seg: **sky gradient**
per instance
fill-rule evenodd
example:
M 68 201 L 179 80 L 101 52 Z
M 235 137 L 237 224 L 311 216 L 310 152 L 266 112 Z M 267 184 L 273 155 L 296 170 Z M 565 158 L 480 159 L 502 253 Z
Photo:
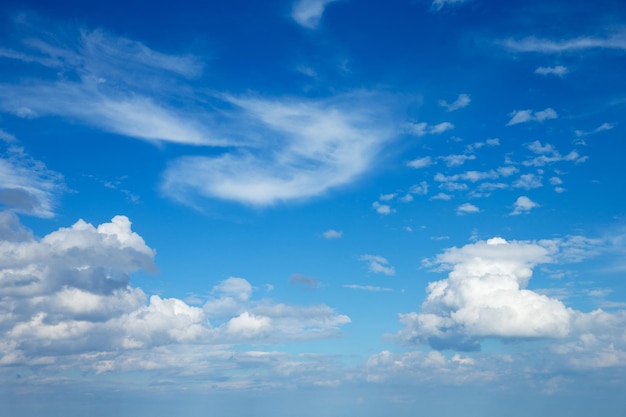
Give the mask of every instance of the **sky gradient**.
M 0 414 L 27 416 L 240 416 L 590 416 L 623 416 L 626 384 L 626 195 L 623 122 L 626 106 L 626 4 L 619 2 L 444 0 L 330 0 L 195 2 L 8 1 L 0 9 Z

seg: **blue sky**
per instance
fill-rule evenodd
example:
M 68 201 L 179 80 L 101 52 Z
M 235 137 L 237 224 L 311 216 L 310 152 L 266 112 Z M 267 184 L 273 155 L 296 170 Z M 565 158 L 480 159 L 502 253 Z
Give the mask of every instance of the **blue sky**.
M 620 2 L 429 0 L 334 0 L 183 2 L 3 2 L 0 11 L 0 409 L 3 415 L 98 416 L 155 415 L 361 416 L 622 415 L 626 364 L 626 189 L 623 177 L 626 47 L 626 6 Z

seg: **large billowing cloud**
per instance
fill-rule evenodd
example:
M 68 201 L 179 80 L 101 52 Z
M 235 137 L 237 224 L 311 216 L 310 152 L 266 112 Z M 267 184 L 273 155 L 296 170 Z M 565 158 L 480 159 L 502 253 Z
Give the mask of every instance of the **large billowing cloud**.
M 547 296 L 526 288 L 537 264 L 556 262 L 559 258 L 574 260 L 576 250 L 571 249 L 581 243 L 579 239 L 532 242 L 515 241 L 509 242 L 501 238 L 494 238 L 486 241 L 481 241 L 458 248 L 451 248 L 436 257 L 431 263 L 442 270 L 450 270 L 448 278 L 430 283 L 427 288 L 428 295 L 420 311 L 400 315 L 400 320 L 404 327 L 398 334 L 400 341 L 411 344 L 428 344 L 436 349 L 479 350 L 481 341 L 490 338 L 506 340 L 517 339 L 542 339 L 565 340 L 569 338 L 582 337 L 595 326 L 590 323 L 623 322 L 623 318 L 600 311 L 585 313 L 571 309 L 558 299 Z
M 179 299 L 148 296 L 139 288 L 130 286 L 129 274 L 138 270 L 155 271 L 154 252 L 132 228 L 129 219 L 124 216 L 116 216 L 110 222 L 95 226 L 80 220 L 70 227 L 57 230 L 40 239 L 22 227 L 13 213 L 3 213 L 0 217 L 0 298 L 0 365 L 23 366 L 44 365 L 53 367 L 75 366 L 100 372 L 126 367 L 134 352 L 146 352 L 166 346 L 194 344 L 208 346 L 244 343 L 271 343 L 329 337 L 338 334 L 340 326 L 350 322 L 349 318 L 324 305 L 300 306 L 253 299 L 253 288 L 247 280 L 240 278 L 228 278 L 214 288 L 212 298 L 203 306 L 192 306 Z M 144 365 L 134 364 L 136 370 Z M 147 369 L 155 365 L 146 363 Z

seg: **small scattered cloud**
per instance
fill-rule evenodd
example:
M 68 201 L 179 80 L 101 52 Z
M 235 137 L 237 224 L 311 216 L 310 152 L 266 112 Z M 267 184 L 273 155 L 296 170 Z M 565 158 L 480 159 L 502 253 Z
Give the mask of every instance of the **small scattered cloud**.
M 423 157 L 412 160 L 408 162 L 407 163 L 407 167 L 408 166 L 412 168 L 419 169 L 427 167 L 433 164 L 433 159 L 429 156 L 425 156 L 427 157 Z
M 383 287 L 367 285 L 347 284 L 342 286 L 345 288 L 353 289 L 371 292 L 390 292 L 394 289 Z
M 470 203 L 464 203 L 457 208 L 457 214 L 467 214 L 476 213 L 480 212 L 480 209 L 476 206 Z
M 528 174 L 522 174 L 517 180 L 513 182 L 512 186 L 515 188 L 523 188 L 527 190 L 538 188 L 543 186 L 541 179 L 542 179 L 540 175 L 530 173 Z
M 603 124 L 596 128 L 590 131 L 575 130 L 574 132 L 577 137 L 582 137 L 595 134 L 598 133 L 611 130 L 615 127 L 615 124 L 611 123 L 603 123 Z
M 303 275 L 303 274 L 296 273 L 296 274 L 291 275 L 289 278 L 289 283 L 292 284 L 301 285 L 306 286 L 310 288 L 316 288 L 319 286 L 319 282 L 317 279 Z
M 379 200 L 382 201 L 390 201 L 394 199 L 397 195 L 397 193 L 389 193 L 387 194 L 382 194 L 379 196 Z
M 535 112 L 529 109 L 525 110 L 515 110 L 509 114 L 511 118 L 506 125 L 510 126 L 518 124 L 525 123 L 532 121 L 538 122 L 542 122 L 546 120 L 555 119 L 558 117 L 556 111 L 550 108 L 546 108 L 545 110 Z
M 459 154 L 457 155 L 450 155 L 441 157 L 439 158 L 446 162 L 446 166 L 450 167 L 454 167 L 462 165 L 467 161 L 475 160 L 477 156 L 470 154 L 471 155 L 463 154 Z
M 444 100 L 439 100 L 439 105 L 447 109 L 445 111 L 451 112 L 465 107 L 469 105 L 471 101 L 469 94 L 459 94 L 458 98 L 454 102 L 450 103 Z
M 538 140 L 531 143 L 526 147 L 538 156 L 522 162 L 523 165 L 528 166 L 541 167 L 547 164 L 564 161 L 579 163 L 585 162 L 587 158 L 586 156 L 581 156 L 578 152 L 574 150 L 565 155 L 561 155 L 555 147 L 551 144 L 543 144 Z
M 441 9 L 447 6 L 458 6 L 470 0 L 433 0 L 431 4 L 431 10 L 435 11 L 436 12 L 440 11 Z
M 299 0 L 294 3 L 290 17 L 300 25 L 309 29 L 315 29 L 318 25 L 326 9 L 327 5 L 338 0 Z
M 545 67 L 541 66 L 535 69 L 535 74 L 544 75 L 555 75 L 562 78 L 563 77 L 568 73 L 568 68 L 564 66 L 560 65 L 552 67 Z
M 381 204 L 381 203 L 377 201 L 373 203 L 372 202 L 372 206 L 376 211 L 376 212 L 383 215 L 387 215 L 393 212 L 394 210 L 389 205 L 385 204 Z
M 430 198 L 430 200 L 439 200 L 448 201 L 452 199 L 452 196 L 449 195 L 442 192 L 441 192 L 436 195 Z
M 322 236 L 326 239 L 338 239 L 342 237 L 343 236 L 343 232 L 342 231 L 338 231 L 333 229 L 330 229 L 322 233 Z
M 412 135 L 420 137 L 427 135 L 434 135 L 443 133 L 454 128 L 453 124 L 449 122 L 444 122 L 434 125 L 430 125 L 424 121 L 420 123 L 409 123 L 405 124 L 405 128 L 406 132 Z
M 529 198 L 525 196 L 521 196 L 517 198 L 514 204 L 514 208 L 510 215 L 519 215 L 523 213 L 527 213 L 534 208 L 539 207 L 539 204 L 533 201 Z
M 381 273 L 385 275 L 391 276 L 395 274 L 395 268 L 389 264 L 389 261 L 385 258 L 380 256 L 367 254 L 359 256 L 359 260 L 363 261 L 368 263 L 368 271 L 375 273 Z

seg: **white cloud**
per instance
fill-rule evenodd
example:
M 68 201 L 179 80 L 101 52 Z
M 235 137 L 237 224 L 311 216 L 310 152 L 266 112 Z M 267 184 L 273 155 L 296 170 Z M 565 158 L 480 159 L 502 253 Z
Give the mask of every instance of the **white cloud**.
M 539 263 L 551 261 L 549 249 L 536 244 L 523 242 L 508 242 L 501 238 L 494 238 L 487 241 L 481 241 L 458 248 L 450 248 L 435 258 L 433 264 L 451 271 L 446 279 L 430 283 L 427 288 L 428 296 L 422 307 L 422 313 L 401 314 L 400 321 L 405 327 L 398 335 L 406 342 L 428 343 L 435 348 L 478 349 L 480 339 L 488 337 L 510 338 L 563 337 L 569 333 L 571 324 L 571 311 L 558 301 L 525 289 L 532 275 L 532 268 Z
M 453 124 L 449 122 L 444 122 L 434 125 L 430 125 L 424 121 L 419 123 L 409 123 L 405 124 L 405 129 L 408 133 L 419 137 L 431 134 L 440 134 L 445 132 L 454 128 Z
M 480 209 L 476 206 L 470 203 L 464 203 L 457 208 L 457 214 L 463 214 L 476 213 L 480 212 Z
M 193 79 L 202 72 L 202 64 L 195 57 L 188 55 L 167 55 L 151 49 L 139 42 L 120 37 L 116 37 L 99 30 L 92 31 L 66 27 L 63 36 L 50 36 L 43 27 L 30 34 L 30 39 L 24 42 L 23 53 L 13 54 L 12 58 L 24 61 L 41 63 L 53 74 L 63 74 L 57 81 L 39 81 L 29 80 L 23 83 L 0 84 L 0 109 L 24 117 L 30 118 L 51 115 L 77 120 L 105 131 L 150 141 L 162 141 L 193 145 L 209 145 L 222 146 L 234 142 L 214 137 L 210 129 L 200 121 L 206 117 L 188 116 L 198 111 L 181 110 L 169 105 L 168 101 L 183 94 L 190 96 L 184 88 L 179 86 L 179 79 Z M 37 26 L 25 24 L 29 30 Z M 64 43 L 59 40 L 75 37 Z M 51 38 L 56 43 L 48 43 Z
M 430 198 L 430 200 L 441 200 L 448 201 L 452 199 L 452 196 L 449 195 L 441 192 L 436 195 Z
M 379 203 L 377 200 L 376 202 L 372 203 L 372 207 L 376 210 L 376 212 L 380 214 L 387 215 L 393 212 L 394 210 L 388 205 Z
M 35 160 L 25 153 L 24 149 L 13 144 L 16 141 L 14 137 L 0 156 L 0 204 L 6 209 L 20 213 L 40 217 L 48 218 L 54 216 L 54 208 L 57 196 L 65 190 L 62 175 L 50 170 L 40 161 Z M 5 146 L 0 142 L 0 148 Z
M 169 197 L 192 206 L 198 197 L 217 198 L 257 206 L 267 206 L 282 202 L 313 197 L 351 182 L 373 165 L 379 149 L 392 135 L 392 131 L 381 126 L 381 109 L 375 110 L 367 103 L 369 95 L 350 95 L 328 100 L 309 101 L 299 100 L 270 100 L 229 97 L 229 101 L 241 110 L 241 124 L 250 127 L 250 137 L 256 137 L 267 149 L 243 149 L 215 157 L 193 156 L 180 158 L 170 163 L 164 175 L 162 189 Z
M 564 161 L 571 161 L 576 163 L 580 163 L 585 161 L 588 158 L 580 155 L 577 151 L 572 151 L 563 157 L 552 144 L 547 144 L 543 145 L 538 141 L 534 141 L 528 145 L 528 149 L 540 156 L 521 162 L 526 166 L 532 166 L 539 167 L 547 164 Z
M 568 52 L 578 52 L 591 49 L 609 49 L 626 50 L 626 31 L 621 31 L 606 37 L 583 36 L 575 38 L 560 40 L 556 40 L 533 37 L 529 37 L 519 40 L 510 39 L 499 42 L 503 47 L 515 52 L 533 52 L 550 54 Z
M 452 103 L 448 103 L 447 101 L 443 100 L 439 100 L 439 105 L 445 108 L 449 112 L 455 111 L 459 109 L 463 108 L 469 105 L 471 101 L 469 94 L 459 94 L 458 98 Z
M 379 196 L 379 200 L 382 201 L 390 201 L 394 199 L 397 195 L 397 193 L 389 193 L 387 194 L 382 194 Z
M 347 284 L 342 286 L 345 288 L 354 289 L 372 292 L 390 292 L 394 290 L 390 288 L 389 288 L 367 285 Z
M 564 77 L 566 75 L 568 71 L 567 67 L 560 65 L 552 67 L 545 67 L 541 66 L 537 68 L 536 67 L 535 73 L 541 75 L 555 75 L 560 77 Z
M 575 129 L 575 133 L 577 137 L 582 137 L 594 134 L 605 131 L 612 130 L 615 126 L 614 124 L 610 123 L 604 123 L 592 131 L 584 132 L 586 131 L 576 130 Z
M 322 233 L 322 236 L 327 239 L 338 239 L 342 237 L 343 236 L 343 232 L 342 231 L 338 231 L 333 229 L 330 229 Z
M 359 259 L 363 261 L 368 262 L 368 268 L 370 272 L 376 273 L 380 273 L 391 276 L 395 274 L 395 268 L 389 264 L 388 260 L 380 256 L 366 254 L 359 257 Z
M 512 186 L 516 188 L 523 188 L 529 190 L 529 189 L 538 188 L 542 186 L 541 177 L 535 174 L 528 173 L 530 174 L 525 174 L 521 175 L 519 179 L 513 182 Z
M 410 187 L 408 192 L 411 194 L 424 195 L 428 194 L 428 185 L 426 181 L 423 181 L 419 184 L 415 184 Z
M 470 0 L 433 0 L 431 5 L 431 9 L 434 11 L 439 11 L 445 6 L 454 6 L 459 5 L 468 1 Z
M 558 117 L 557 112 L 550 108 L 546 108 L 545 110 L 533 112 L 532 110 L 516 110 L 510 113 L 511 118 L 507 124 L 509 126 L 524 123 L 531 121 L 541 122 L 547 120 L 551 119 L 555 119 Z
M 425 156 L 427 157 L 418 158 L 407 162 L 407 166 L 411 167 L 412 168 L 418 169 L 427 167 L 433 164 L 432 158 L 429 156 Z
M 20 225 L 14 214 L 4 213 L 0 218 L 0 336 L 4 347 L 0 352 L 0 364 L 48 366 L 55 369 L 93 369 L 99 372 L 123 368 L 128 358 L 138 352 L 147 357 L 164 346 L 180 345 L 182 350 L 191 344 L 208 346 L 256 341 L 271 343 L 329 337 L 337 334 L 341 326 L 350 322 L 349 318 L 324 305 L 305 307 L 284 304 L 269 300 L 253 300 L 253 287 L 243 278 L 230 278 L 213 287 L 212 296 L 203 307 L 194 307 L 177 298 L 147 297 L 142 290 L 131 286 L 129 274 L 140 269 L 155 271 L 153 259 L 155 253 L 131 227 L 129 219 L 121 215 L 96 227 L 81 220 L 68 228 L 62 228 L 38 240 Z M 152 369 L 161 365 L 143 360 L 135 369 Z
M 514 202 L 514 210 L 509 215 L 517 215 L 528 212 L 534 208 L 538 207 L 540 205 L 525 196 L 521 196 Z
M 441 159 L 445 161 L 447 166 L 449 167 L 453 167 L 463 165 L 466 161 L 475 160 L 477 156 L 473 155 L 459 154 L 457 155 L 451 155 L 440 157 Z
M 291 16 L 298 24 L 309 29 L 313 29 L 317 27 L 327 5 L 337 0 L 299 0 L 294 3 L 292 10 Z

